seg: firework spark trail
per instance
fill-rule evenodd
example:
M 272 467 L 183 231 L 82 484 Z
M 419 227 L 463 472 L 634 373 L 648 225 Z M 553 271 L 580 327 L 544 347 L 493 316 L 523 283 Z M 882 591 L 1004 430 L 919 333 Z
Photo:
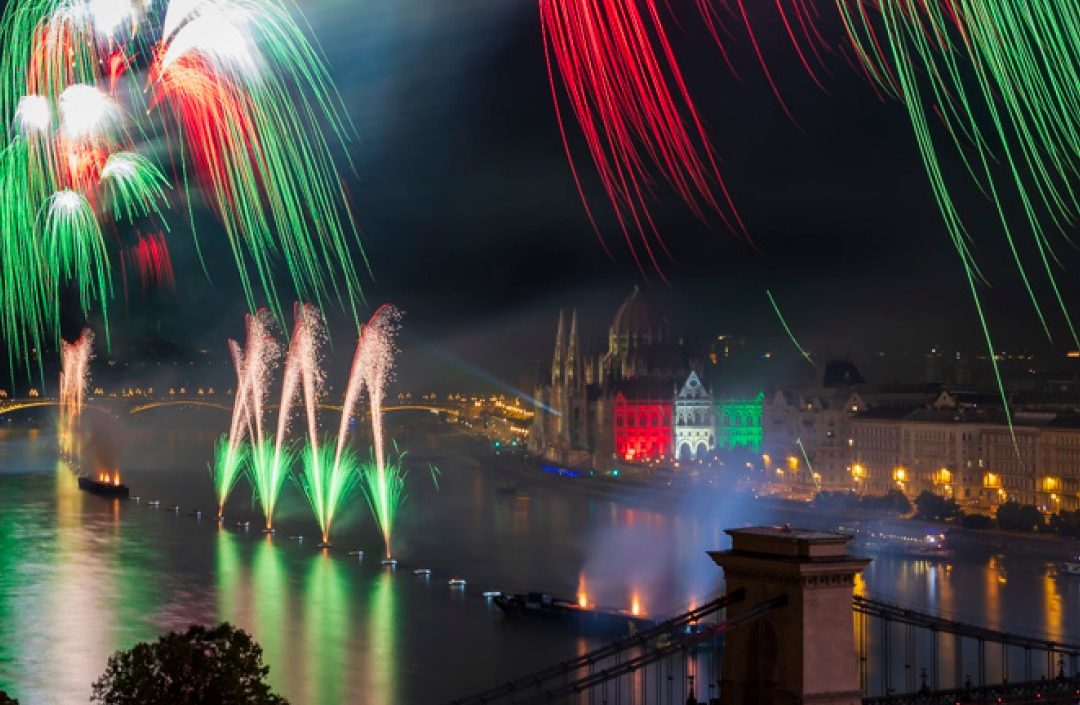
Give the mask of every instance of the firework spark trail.
M 175 288 L 175 277 L 171 257 L 165 237 L 162 233 L 153 233 L 147 234 L 137 233 L 137 242 L 125 251 L 125 258 L 133 264 L 138 272 L 141 286 L 144 293 L 151 287 L 163 287 L 171 290 Z
M 273 268 L 284 261 L 298 296 L 319 303 L 333 296 L 354 314 L 360 294 L 356 259 L 359 237 L 333 152 L 353 135 L 322 55 L 312 46 L 284 0 L 178 0 L 160 5 L 130 0 L 18 0 L 5 6 L 0 24 L 0 118 L 6 138 L 0 140 L 0 328 L 12 366 L 18 357 L 29 366 L 29 350 L 59 339 L 59 319 L 51 310 L 65 278 L 77 282 L 86 309 L 90 302 L 105 313 L 111 289 L 108 259 L 96 256 L 83 267 L 54 266 L 44 245 L 45 218 L 38 217 L 56 194 L 79 194 L 90 208 L 79 208 L 113 229 L 116 219 L 152 218 L 167 231 L 169 210 L 179 206 L 193 228 L 204 202 L 221 220 L 250 306 L 260 297 L 281 317 Z M 161 143 L 174 170 L 171 180 L 139 146 Z M 85 244 L 69 243 L 86 251 L 99 250 L 97 238 Z M 96 235 L 84 227 L 67 235 Z M 170 199 L 169 179 L 179 187 Z
M 337 458 L 333 446 L 329 444 L 314 445 L 309 443 L 305 445 L 302 455 L 301 472 L 299 483 L 314 512 L 321 531 L 322 543 L 328 546 L 333 522 L 338 512 L 355 488 L 359 479 L 358 464 L 354 451 L 350 448 L 345 448 Z
M 659 13 L 656 0 L 538 0 L 553 101 L 567 157 L 582 202 L 601 242 L 605 242 L 588 202 L 563 118 L 556 74 L 574 116 L 627 245 L 639 269 L 644 272 L 646 263 L 663 277 L 659 254 L 669 256 L 646 201 L 652 190 L 651 168 L 657 170 L 697 217 L 704 219 L 706 210 L 716 213 L 729 228 L 745 236 L 746 230 L 723 181 L 701 119 L 687 87 Z
M 164 216 L 161 207 L 167 205 L 166 189 L 169 186 L 164 174 L 153 162 L 144 156 L 133 152 L 117 152 L 110 155 L 100 173 L 100 181 L 108 196 L 114 219 L 119 220 L 122 216 L 130 221 L 140 217 L 146 217 L 153 214 L 164 222 Z
M 240 476 L 248 454 L 243 445 L 245 436 L 250 437 L 251 461 L 257 460 L 256 450 L 263 442 L 262 419 L 267 391 L 267 376 L 278 353 L 278 346 L 270 333 L 273 322 L 272 316 L 268 310 L 262 309 L 246 317 L 246 336 L 244 349 L 234 339 L 228 342 L 236 373 L 237 381 L 229 433 L 218 441 L 211 470 L 217 496 L 219 517 L 223 514 L 224 505 Z
M 270 390 L 270 376 L 280 351 L 280 346 L 272 335 L 273 319 L 269 311 L 264 309 L 250 317 L 244 367 L 247 390 L 244 399 L 244 405 L 246 433 L 250 440 L 249 471 L 253 488 L 266 508 L 272 496 L 280 486 L 274 487 L 271 479 L 274 475 L 274 441 L 265 435 L 265 409 Z M 270 528 L 271 515 L 267 514 L 267 528 Z
M 387 560 L 392 558 L 392 529 L 395 523 L 398 511 L 406 499 L 405 488 L 406 471 L 403 463 L 406 453 L 398 451 L 395 444 L 395 451 L 387 463 L 385 456 L 381 463 L 375 459 L 373 449 L 371 459 L 361 464 L 359 469 L 360 485 L 365 498 L 383 534 Z
M 273 443 L 265 442 L 265 448 L 256 449 L 258 456 L 253 464 L 256 492 L 263 509 L 267 529 L 272 529 L 273 516 L 281 490 L 288 476 L 294 455 L 287 442 L 290 421 L 297 398 L 302 395 L 307 417 L 308 444 L 318 453 L 317 407 L 323 380 L 319 362 L 319 345 L 324 335 L 321 323 L 321 314 L 315 306 L 296 303 L 294 307 L 295 324 L 285 360 L 283 383 L 276 432 Z
M 92 207 L 84 196 L 76 191 L 64 190 L 53 194 L 45 203 L 42 231 L 42 248 L 45 259 L 55 267 L 60 274 L 77 282 L 80 302 L 84 314 L 88 314 L 95 300 L 105 314 L 112 289 L 108 255 L 102 233 Z M 55 274 L 46 280 L 48 288 L 53 295 L 53 318 L 59 322 L 59 278 Z
M 391 539 L 396 498 L 400 496 L 400 492 L 395 490 L 395 474 L 387 471 L 382 411 L 387 385 L 392 374 L 396 349 L 395 338 L 400 326 L 402 313 L 392 305 L 384 304 L 373 315 L 364 327 L 358 347 L 359 367 L 368 398 L 371 423 L 374 466 L 374 475 L 364 471 L 364 491 L 375 496 L 374 513 L 383 535 L 387 558 L 391 556 Z
M 737 18 L 750 42 L 761 70 L 783 112 L 794 125 L 798 124 L 783 95 L 766 59 L 762 44 L 754 27 L 754 22 L 745 0 L 696 0 L 697 6 L 714 41 L 719 48 L 726 64 L 734 75 L 739 76 L 731 61 L 727 44 L 733 37 L 733 33 L 727 30 L 717 6 L 722 6 L 727 13 Z M 823 53 L 828 50 L 827 44 L 817 28 L 814 12 L 806 6 L 805 0 L 775 0 L 773 6 L 780 20 L 788 40 L 804 70 L 814 83 L 823 91 L 827 90 L 818 72 L 826 69 Z M 767 3 L 756 3 L 763 6 Z
M 770 290 L 766 290 L 766 293 L 773 310 L 786 333 L 795 347 L 803 358 L 817 369 L 821 369 L 812 358 L 809 352 L 804 349 L 798 341 L 783 315 L 773 295 Z
M 60 407 L 58 439 L 61 453 L 66 456 L 70 456 L 76 447 L 75 438 L 78 431 L 77 426 L 82 413 L 89 382 L 89 364 L 93 356 L 94 333 L 89 329 L 84 329 L 77 340 L 71 343 L 61 340 Z
M 942 142 L 958 152 L 969 176 L 990 201 L 1020 279 L 1047 337 L 1052 340 L 1050 326 L 1016 239 L 1021 228 L 1030 232 L 1040 266 L 1074 344 L 1080 344 L 1077 331 L 1059 286 L 1051 229 L 1063 234 L 1080 214 L 1080 203 L 1073 181 L 1080 164 L 1080 16 L 1073 3 L 1057 0 L 978 3 L 967 0 L 835 0 L 849 38 L 864 71 L 881 91 L 905 105 L 933 194 L 962 265 L 1006 412 L 1009 406 L 978 284 L 984 279 L 972 252 L 974 241 L 959 214 L 939 151 Z M 1005 202 L 1019 202 L 1023 216 L 1011 219 Z M 933 128 L 942 126 L 944 138 Z

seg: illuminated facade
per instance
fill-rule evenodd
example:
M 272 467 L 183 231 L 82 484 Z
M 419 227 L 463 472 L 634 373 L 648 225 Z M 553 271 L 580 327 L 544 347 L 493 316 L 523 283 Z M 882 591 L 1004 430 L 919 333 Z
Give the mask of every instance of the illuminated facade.
M 673 455 L 678 461 L 705 460 L 716 449 L 716 421 L 711 393 L 705 388 L 696 372 L 692 371 L 675 398 L 674 405 L 674 432 Z
M 555 350 L 549 370 L 544 370 L 534 395 L 539 403 L 529 439 L 530 452 L 556 463 L 604 471 L 623 463 L 648 463 L 672 457 L 674 403 L 676 386 L 686 380 L 692 365 L 682 344 L 669 340 L 666 323 L 636 287 L 618 308 L 606 333 L 607 350 L 589 357 L 579 347 L 577 317 L 572 316 L 568 332 L 562 314 L 557 329 Z
M 614 398 L 614 427 L 615 453 L 618 458 L 631 462 L 641 463 L 662 461 L 669 457 L 672 439 L 673 395 L 669 387 L 662 384 L 633 384 L 625 391 L 617 391 Z
M 717 399 L 715 403 L 716 438 L 716 448 L 722 451 L 748 450 L 759 454 L 762 448 L 763 434 L 762 420 L 764 397 L 764 392 L 760 392 L 756 396 L 744 398 L 733 397 Z

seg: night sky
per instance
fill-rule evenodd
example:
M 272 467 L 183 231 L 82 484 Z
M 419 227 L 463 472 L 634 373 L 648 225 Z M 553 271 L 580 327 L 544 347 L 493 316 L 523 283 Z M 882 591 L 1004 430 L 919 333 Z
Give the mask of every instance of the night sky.
M 349 180 L 373 273 L 364 283 L 371 305 L 391 300 L 407 311 L 404 372 L 423 384 L 438 378 L 465 380 L 470 366 L 517 385 L 549 354 L 558 307 L 578 306 L 596 346 L 616 305 L 638 283 L 666 306 L 675 325 L 700 334 L 740 333 L 767 347 L 795 355 L 768 305 L 764 290 L 771 287 L 804 345 L 819 354 L 867 355 L 876 350 L 924 349 L 933 344 L 978 351 L 979 331 L 962 273 L 930 194 L 905 115 L 899 105 L 881 102 L 841 56 L 833 56 L 824 94 L 804 74 L 770 12 L 758 18 L 770 64 L 800 124 L 791 124 L 773 98 L 743 36 L 732 46 L 742 82 L 730 76 L 691 8 L 670 25 L 693 94 L 708 123 L 729 186 L 759 250 L 755 251 L 719 223 L 699 223 L 662 187 L 653 208 L 676 261 L 667 268 L 668 286 L 634 268 L 572 124 L 579 162 L 615 257 L 607 258 L 591 230 L 569 174 L 552 109 L 535 2 L 495 0 L 369 0 L 300 3 L 328 58 L 360 137 L 348 147 L 357 172 Z M 224 337 L 240 335 L 244 307 L 227 250 L 210 226 L 201 233 L 213 284 L 208 286 L 195 261 L 186 229 L 177 226 L 170 240 L 179 283 L 176 294 L 130 292 L 114 313 L 115 355 L 128 357 L 209 347 L 225 356 Z M 1055 350 L 1042 335 L 1010 265 L 989 204 L 974 192 L 953 155 L 943 150 L 959 202 L 977 241 L 976 254 L 993 286 L 984 289 L 999 348 Z M 337 316 L 334 325 L 339 357 L 351 345 L 347 322 Z M 1059 250 L 1066 267 L 1075 268 L 1077 255 L 1064 242 Z M 1064 349 L 1065 326 L 1054 316 L 1057 351 Z M 1065 285 L 1071 302 L 1076 286 Z

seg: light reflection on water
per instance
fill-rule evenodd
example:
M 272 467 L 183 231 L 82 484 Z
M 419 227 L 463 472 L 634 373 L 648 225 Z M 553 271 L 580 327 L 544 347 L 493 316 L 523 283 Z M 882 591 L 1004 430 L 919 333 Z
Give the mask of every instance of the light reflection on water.
M 593 602 L 627 608 L 636 590 L 646 610 L 660 614 L 713 595 L 719 575 L 703 551 L 723 547 L 723 529 L 750 521 L 777 521 L 736 514 L 721 496 L 681 505 L 673 500 L 619 501 L 546 476 L 540 481 L 451 456 L 435 459 L 444 473 L 440 493 L 420 482 L 414 485 L 395 538 L 404 562 L 395 574 L 379 567 L 380 541 L 366 512 L 352 506 L 343 517 L 339 551 L 326 554 L 287 539 L 294 533 L 316 534 L 301 496 L 287 488 L 275 537 L 236 530 L 232 520 L 259 513 L 242 487 L 230 502 L 229 523 L 187 516 L 191 508 L 213 504 L 205 467 L 214 433 L 177 429 L 157 434 L 135 431 L 122 461 L 126 479 L 143 504 L 112 502 L 78 492 L 69 470 L 56 464 L 55 448 L 47 434 L 0 431 L 0 627 L 9 638 L 0 639 L 0 686 L 29 704 L 84 701 L 111 652 L 195 622 L 229 621 L 251 632 L 263 647 L 273 686 L 295 702 L 317 705 L 354 701 L 382 704 L 441 701 L 586 651 L 594 643 L 558 628 L 506 621 L 478 596 L 484 589 L 543 589 L 573 597 L 583 572 Z M 858 592 L 994 627 L 1080 639 L 1080 581 L 1049 576 L 1045 561 L 1010 556 L 936 564 L 878 557 L 857 584 Z M 466 593 L 448 591 L 445 578 L 458 573 L 470 580 Z M 343 555 L 352 546 L 367 551 L 365 563 Z M 429 581 L 411 574 L 416 566 L 433 568 Z M 145 504 L 151 497 L 163 500 L 157 511 Z M 164 509 L 175 501 L 183 507 L 178 515 Z

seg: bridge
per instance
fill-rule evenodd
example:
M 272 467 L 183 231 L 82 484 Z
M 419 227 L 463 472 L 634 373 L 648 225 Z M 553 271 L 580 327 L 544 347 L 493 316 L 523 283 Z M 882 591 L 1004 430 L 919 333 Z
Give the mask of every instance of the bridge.
M 194 397 L 171 397 L 159 399 L 148 399 L 144 397 L 115 398 L 111 397 L 93 397 L 84 404 L 84 410 L 116 416 L 125 415 L 136 416 L 162 409 L 208 409 L 228 414 L 232 413 L 232 400 L 226 397 L 221 401 L 203 396 Z M 27 410 L 55 407 L 60 407 L 59 399 L 21 398 L 0 400 L 0 416 Z M 435 414 L 458 415 L 460 410 L 446 406 L 423 404 L 404 403 L 383 406 L 383 413 L 411 411 L 423 411 Z M 324 411 L 331 411 L 340 413 L 343 409 L 343 405 L 321 404 L 317 407 Z M 276 404 L 270 404 L 265 407 L 269 411 L 276 411 L 280 406 Z M 367 415 L 367 406 L 362 406 L 362 417 Z
M 1080 704 L 1080 644 L 1063 643 L 1045 636 L 1009 633 L 854 594 L 852 577 L 869 561 L 845 554 L 848 537 L 796 530 L 748 529 L 733 531 L 733 550 L 709 554 L 724 568 L 728 592 L 702 606 L 575 657 L 450 702 L 447 705 L 545 705 L 549 704 L 732 705 L 861 705 Z

